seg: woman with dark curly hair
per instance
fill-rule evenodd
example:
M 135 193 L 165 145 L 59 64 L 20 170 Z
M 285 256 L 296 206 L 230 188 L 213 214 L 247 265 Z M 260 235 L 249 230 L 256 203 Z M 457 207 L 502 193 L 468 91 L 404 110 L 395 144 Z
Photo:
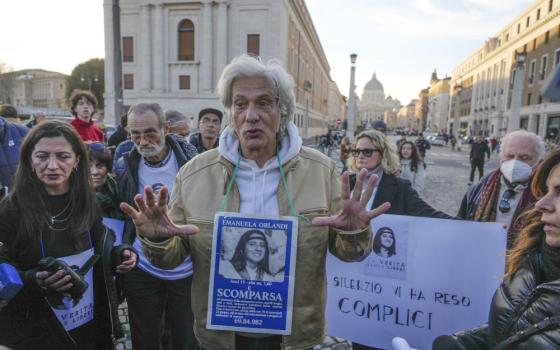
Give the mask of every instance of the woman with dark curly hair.
M 426 166 L 415 144 L 410 141 L 404 141 L 399 144 L 400 172 L 399 177 L 410 181 L 413 189 L 417 192 L 419 196 L 422 196 L 424 188 L 426 172 L 425 171 Z
M 387 258 L 392 256 L 396 254 L 396 244 L 395 237 L 394 233 L 391 228 L 387 227 L 381 227 L 377 232 L 374 238 L 373 245 L 373 250 L 375 254 L 381 257 Z
M 495 293 L 491 304 L 488 323 L 480 327 L 451 335 L 440 336 L 434 341 L 433 350 L 480 350 L 484 349 L 501 350 L 560 349 L 560 165 L 560 151 L 556 151 L 548 156 L 538 168 L 531 182 L 531 191 L 538 200 L 534 208 L 526 213 L 527 220 L 507 258 L 506 275 L 501 285 Z
M 220 273 L 227 278 L 266 281 L 274 281 L 283 280 L 276 277 L 270 272 L 269 263 L 269 248 L 265 234 L 259 230 L 249 230 L 242 235 L 238 242 L 234 253 L 230 261 L 221 261 Z

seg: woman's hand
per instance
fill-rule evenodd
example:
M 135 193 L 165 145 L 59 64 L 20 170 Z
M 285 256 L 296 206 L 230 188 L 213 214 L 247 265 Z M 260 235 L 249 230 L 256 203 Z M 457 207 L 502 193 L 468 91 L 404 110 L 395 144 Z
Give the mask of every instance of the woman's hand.
M 73 284 L 69 281 L 71 281 L 71 276 L 67 274 L 62 268 L 56 272 L 51 274 L 47 271 L 40 271 L 36 272 L 35 276 L 37 284 L 41 288 L 46 291 L 54 291 L 59 293 L 63 293 L 71 288 L 72 288 Z
M 311 224 L 319 226 L 327 226 L 346 231 L 352 231 L 366 228 L 374 217 L 381 215 L 390 208 L 390 203 L 386 202 L 372 210 L 367 210 L 366 206 L 373 192 L 378 176 L 372 175 L 367 184 L 366 190 L 362 193 L 364 180 L 367 175 L 367 170 L 363 169 L 358 173 L 355 186 L 352 195 L 351 194 L 348 171 L 342 174 L 342 190 L 341 194 L 342 202 L 342 209 L 338 214 L 327 217 L 318 217 L 313 220 Z
M 121 203 L 120 207 L 122 211 L 131 217 L 136 228 L 136 232 L 141 236 L 150 239 L 154 238 L 165 239 L 178 235 L 184 237 L 198 233 L 198 227 L 193 225 L 175 225 L 169 217 L 167 207 L 168 189 L 164 186 L 159 193 L 157 204 L 152 187 L 146 186 L 144 190 L 145 196 L 137 194 L 134 199 L 138 210 L 126 203 Z
M 126 249 L 122 251 L 121 256 L 122 261 L 121 264 L 116 267 L 116 272 L 119 273 L 123 274 L 128 272 L 133 269 L 136 265 L 137 259 L 137 254 L 133 251 L 129 249 Z

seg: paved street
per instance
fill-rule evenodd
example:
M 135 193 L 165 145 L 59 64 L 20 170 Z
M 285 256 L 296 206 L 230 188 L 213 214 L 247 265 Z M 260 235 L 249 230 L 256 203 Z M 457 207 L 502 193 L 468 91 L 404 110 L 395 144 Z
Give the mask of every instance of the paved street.
M 456 215 L 458 211 L 462 197 L 467 190 L 470 171 L 469 155 L 470 145 L 463 145 L 462 150 L 453 152 L 450 146 L 446 147 L 433 146 L 428 152 L 426 157 L 427 171 L 424 199 L 435 208 L 450 215 Z M 331 337 L 327 337 L 322 344 L 315 347 L 314 350 L 347 350 L 351 349 L 350 343 L 342 339 Z M 119 311 L 120 318 L 124 325 L 127 335 L 126 341 L 118 345 L 117 350 L 132 349 L 130 337 L 126 305 L 122 305 Z M 490 161 L 485 164 L 485 175 L 498 167 L 498 156 L 495 152 L 491 157 Z M 331 155 L 338 163 L 338 151 L 334 151 Z M 391 142 L 395 143 L 398 137 L 390 137 Z

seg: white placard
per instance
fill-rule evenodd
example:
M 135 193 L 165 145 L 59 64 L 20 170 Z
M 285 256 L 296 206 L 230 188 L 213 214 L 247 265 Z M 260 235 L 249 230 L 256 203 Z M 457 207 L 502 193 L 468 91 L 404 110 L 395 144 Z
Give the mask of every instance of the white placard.
M 329 335 L 340 337 L 370 346 L 391 349 L 391 340 L 398 336 L 406 339 L 414 349 L 431 349 L 432 341 L 436 336 L 474 327 L 486 322 L 492 297 L 504 274 L 506 243 L 506 233 L 501 224 L 389 215 L 385 214 L 373 220 L 371 226 L 374 237 L 373 251 L 364 261 L 356 263 L 346 263 L 329 254 L 327 261 L 328 289 L 327 315 Z

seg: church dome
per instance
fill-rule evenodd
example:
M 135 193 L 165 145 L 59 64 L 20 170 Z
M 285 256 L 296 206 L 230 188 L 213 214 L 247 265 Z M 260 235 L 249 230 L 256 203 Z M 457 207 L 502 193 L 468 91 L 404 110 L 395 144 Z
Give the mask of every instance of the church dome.
M 365 85 L 364 90 L 365 91 L 384 91 L 383 85 L 377 80 L 376 75 L 375 73 L 374 73 L 371 80 Z

